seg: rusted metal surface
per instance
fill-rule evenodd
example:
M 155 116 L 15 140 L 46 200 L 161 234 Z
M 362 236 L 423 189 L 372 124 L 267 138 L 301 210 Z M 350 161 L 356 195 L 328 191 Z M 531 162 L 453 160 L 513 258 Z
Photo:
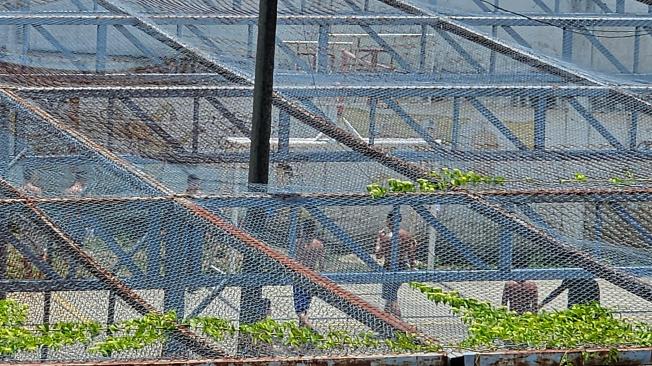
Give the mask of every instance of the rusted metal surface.
M 28 197 L 14 187 L 4 179 L 0 178 L 0 186 L 17 197 L 26 201 L 22 205 L 32 211 L 39 221 L 57 237 L 64 246 L 64 249 L 70 253 L 82 266 L 97 277 L 103 282 L 122 299 L 135 310 L 142 314 L 153 313 L 158 313 L 157 309 L 142 298 L 115 275 L 104 267 L 82 249 L 80 245 L 71 238 L 55 223 Z M 183 326 L 178 325 L 176 331 L 176 335 L 180 337 L 185 344 L 206 357 L 225 356 L 224 352 L 207 343 L 197 335 Z
M 219 217 L 186 197 L 178 195 L 172 190 L 142 171 L 77 130 L 71 128 L 39 107 L 32 104 L 13 92 L 5 89 L 0 88 L 0 94 L 19 107 L 40 118 L 45 122 L 68 136 L 125 172 L 135 177 L 164 195 L 175 197 L 174 201 L 180 206 L 197 216 L 203 219 L 239 240 L 244 244 L 262 254 L 301 277 L 309 280 L 313 285 L 324 290 L 333 295 L 333 299 L 323 299 L 339 308 L 338 304 L 344 302 L 357 313 L 368 315 L 359 319 L 372 329 L 381 333 L 387 333 L 391 330 L 413 333 L 417 331 L 415 327 L 380 309 L 303 265 L 283 254 L 273 249 L 263 242 L 225 221 Z M 30 200 L 29 197 L 18 197 Z M 423 334 L 424 338 L 430 338 Z
M 317 366 L 447 366 L 447 357 L 443 354 L 413 354 L 411 355 L 384 355 L 362 356 L 328 357 L 265 358 L 243 359 L 236 360 L 230 359 L 190 360 L 128 360 L 94 361 L 76 362 L 72 361 L 46 362 L 41 363 L 12 361 L 10 365 L 33 366 L 132 366 L 287 366 L 294 365 Z M 0 365 L 9 365 L 9 363 L 0 363 Z
M 456 359 L 451 359 L 451 365 L 479 366 L 557 366 L 564 360 L 573 365 L 580 366 L 589 366 L 608 365 L 619 366 L 642 365 L 648 365 L 652 364 L 652 348 L 627 348 L 620 349 L 616 352 L 605 349 L 569 350 L 516 351 L 510 352 L 483 353 L 467 356 L 464 362 L 456 362 Z

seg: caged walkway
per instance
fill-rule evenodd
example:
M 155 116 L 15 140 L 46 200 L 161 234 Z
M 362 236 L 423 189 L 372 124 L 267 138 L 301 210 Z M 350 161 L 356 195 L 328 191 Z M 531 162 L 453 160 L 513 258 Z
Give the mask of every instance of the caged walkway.
M 566 278 L 598 278 L 602 303 L 626 318 L 649 322 L 652 293 L 652 230 L 649 215 L 652 144 L 650 87 L 651 5 L 642 0 L 584 1 L 580 10 L 564 0 L 537 0 L 516 2 L 395 0 L 280 1 L 275 79 L 271 182 L 265 194 L 247 192 L 246 179 L 253 84 L 257 2 L 251 0 L 174 2 L 134 0 L 6 1 L 0 13 L 0 155 L 0 294 L 30 305 L 29 324 L 95 320 L 107 325 L 154 311 L 175 311 L 179 319 L 207 315 L 245 324 L 260 315 L 260 298 L 270 299 L 269 315 L 275 320 L 296 321 L 292 285 L 299 284 L 316 294 L 308 315 L 317 330 L 371 331 L 382 336 L 412 331 L 448 344 L 464 339 L 466 328 L 448 308 L 431 302 L 404 284 L 398 294 L 401 319 L 386 311 L 381 284 L 422 281 L 499 305 L 505 280 L 536 280 L 541 299 Z M 367 184 L 393 177 L 419 178 L 444 166 L 506 177 L 506 184 L 431 194 L 390 195 L 376 200 L 364 192 Z M 107 360 L 125 359 L 255 357 L 239 352 L 237 338 L 216 343 L 180 325 L 169 342 L 137 351 L 112 354 Z M 389 212 L 394 213 L 389 229 L 397 238 L 401 226 L 416 239 L 418 267 L 382 266 L 373 254 L 377 237 Z M 325 249 L 323 265 L 315 270 L 299 261 L 307 222 L 314 222 Z M 75 346 L 15 355 L 14 361 L 96 360 L 100 357 Z M 270 355 L 275 362 L 290 357 L 366 357 L 378 350 L 331 351 L 276 349 Z M 546 308 L 564 308 L 564 294 Z M 399 240 L 391 240 L 393 257 L 400 256 Z

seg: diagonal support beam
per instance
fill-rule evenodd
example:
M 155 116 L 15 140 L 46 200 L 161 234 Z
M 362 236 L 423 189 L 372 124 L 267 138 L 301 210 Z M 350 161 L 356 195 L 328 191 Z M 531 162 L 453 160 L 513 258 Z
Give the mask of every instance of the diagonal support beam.
M 468 192 L 463 192 L 477 209 L 498 217 L 507 225 L 515 225 L 523 234 L 535 238 L 571 256 L 576 256 L 584 268 L 627 290 L 647 300 L 652 302 L 652 286 L 642 282 L 634 277 L 611 268 L 577 251 L 571 246 L 555 239 L 506 210 L 502 206 L 491 203 L 482 197 Z M 439 17 L 442 28 L 472 41 L 481 43 L 526 64 L 575 81 L 583 80 L 598 85 L 608 86 L 636 106 L 652 114 L 652 104 L 629 92 L 576 70 L 572 70 L 560 65 L 548 58 L 537 56 L 476 31 L 457 22 Z M 302 122 L 341 142 L 353 150 L 374 160 L 399 173 L 415 179 L 427 176 L 428 171 L 422 168 L 386 154 L 372 147 L 343 130 L 312 114 L 280 93 L 275 91 L 273 96 L 276 107 Z M 252 80 L 242 73 L 225 66 L 198 50 L 181 42 L 168 34 L 148 19 L 138 16 L 115 0 L 98 0 L 98 3 L 110 11 L 133 16 L 137 19 L 137 27 L 172 48 L 192 55 L 212 70 L 221 74 L 230 81 L 246 85 L 253 85 Z M 213 223 L 233 231 L 234 237 L 241 237 L 247 243 L 258 247 L 271 258 L 295 268 L 302 273 L 309 274 L 315 283 L 325 286 L 332 286 L 329 281 L 310 270 L 297 264 L 289 258 L 274 251 L 261 242 L 236 228 L 230 229 L 229 225 L 199 206 L 188 201 L 186 205 L 198 214 L 205 212 Z M 377 0 L 412 14 L 432 16 L 419 9 L 398 0 Z M 405 324 L 375 308 L 368 309 L 363 305 L 361 310 L 376 314 L 388 324 L 404 329 Z M 141 174 L 145 180 L 152 180 L 132 167 L 128 167 L 136 174 Z M 348 297 L 353 295 L 338 289 L 337 294 Z M 351 300 L 359 305 L 361 300 L 354 296 Z M 103 155 L 111 153 L 98 146 Z
M 467 97 L 467 99 L 475 109 L 483 115 L 500 133 L 516 147 L 520 150 L 527 150 L 527 146 L 506 126 L 503 123 L 503 122 L 475 97 Z
M 592 127 L 610 144 L 617 149 L 621 150 L 625 150 L 625 146 L 612 134 L 606 128 L 603 124 L 599 121 L 583 106 L 578 102 L 575 97 L 568 98 L 569 103 L 590 125 Z
M 236 127 L 237 130 L 241 132 L 245 136 L 250 138 L 251 131 L 248 125 L 248 123 L 242 120 L 226 107 L 218 98 L 214 97 L 205 97 L 206 100 L 223 116 L 232 124 Z
M 125 176 L 137 179 L 159 194 L 173 196 L 176 206 L 215 227 L 236 240 L 249 250 L 253 251 L 261 257 L 276 263 L 292 275 L 293 279 L 315 290 L 316 295 L 328 303 L 381 334 L 389 335 L 395 332 L 414 332 L 414 327 L 388 313 L 381 310 L 341 287 L 322 275 L 290 258 L 210 211 L 187 198 L 175 194 L 175 192 L 100 145 L 92 141 L 84 135 L 57 120 L 47 113 L 8 90 L 0 88 L 0 98 L 4 99 L 11 105 L 30 114 L 58 131 L 105 162 L 118 168 Z M 93 259 L 84 253 L 78 245 L 68 238 L 69 245 L 99 268 L 92 271 L 104 276 L 108 284 L 112 285 L 129 299 L 129 295 L 136 295 L 117 278 L 98 265 Z M 146 312 L 154 309 L 148 304 L 133 300 L 134 305 L 139 305 Z M 114 285 L 116 280 L 120 285 Z
M 74 57 L 73 53 L 62 44 L 46 29 L 40 25 L 33 25 L 32 27 L 49 43 L 58 51 L 62 53 L 66 59 L 68 59 L 78 70 L 83 71 L 85 67 Z
M 461 22 L 439 14 L 426 11 L 402 0 L 376 0 L 382 3 L 403 11 L 410 15 L 434 17 L 438 19 L 438 24 L 436 28 L 452 33 L 502 54 L 520 62 L 540 70 L 563 78 L 571 82 L 585 82 L 593 85 L 609 87 L 616 94 L 622 96 L 624 102 L 648 114 L 652 114 L 652 102 L 636 94 L 621 88 L 622 81 L 592 72 L 573 68 L 553 57 L 536 54 L 522 46 L 501 40 L 479 31 Z M 650 5 L 652 0 L 636 0 Z
M 181 142 L 179 142 L 176 138 L 172 136 L 164 129 L 154 120 L 139 106 L 134 101 L 129 98 L 120 98 L 120 101 L 139 118 L 144 122 L 147 127 L 164 140 L 167 145 L 177 152 L 182 153 L 186 152 Z
M 47 214 L 43 211 L 28 197 L 24 195 L 4 179 L 0 178 L 0 187 L 11 193 L 16 198 L 26 200 L 23 204 L 27 209 L 31 210 L 39 222 L 59 240 L 65 250 L 78 262 L 105 284 L 129 305 L 141 314 L 154 313 L 159 312 L 156 308 L 143 299 L 134 291 L 115 275 L 100 264 L 91 256 L 84 251 L 81 246 L 71 238 L 55 223 L 51 220 Z M 201 354 L 209 357 L 214 356 L 223 356 L 224 352 L 217 350 L 212 346 L 206 343 L 192 332 L 181 326 L 177 326 L 175 335 L 181 337 L 187 345 L 191 347 Z

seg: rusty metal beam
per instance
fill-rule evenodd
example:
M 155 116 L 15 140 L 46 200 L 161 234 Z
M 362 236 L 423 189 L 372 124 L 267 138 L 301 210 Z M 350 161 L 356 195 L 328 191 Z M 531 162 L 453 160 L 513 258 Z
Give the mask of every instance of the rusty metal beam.
M 142 298 L 115 275 L 110 271 L 105 268 L 90 255 L 85 252 L 80 245 L 70 237 L 43 211 L 28 197 L 14 187 L 8 182 L 0 177 L 0 186 L 13 195 L 24 200 L 23 206 L 29 209 L 44 226 L 47 229 L 60 241 L 66 251 L 87 270 L 105 284 L 124 301 L 140 314 L 154 313 L 158 313 L 157 309 Z M 224 352 L 215 348 L 207 343 L 194 333 L 190 331 L 184 326 L 178 325 L 175 336 L 179 336 L 185 344 L 206 357 L 225 356 Z
M 25 111 L 37 117 L 62 133 L 73 139 L 78 143 L 125 172 L 129 175 L 133 176 L 162 194 L 175 197 L 175 202 L 195 215 L 209 222 L 225 232 L 239 239 L 250 248 L 266 256 L 301 278 L 311 282 L 312 286 L 316 287 L 318 295 L 332 305 L 348 313 L 376 331 L 387 334 L 397 331 L 406 332 L 415 332 L 414 327 L 381 310 L 351 293 L 305 266 L 274 250 L 261 241 L 226 222 L 216 215 L 185 197 L 177 195 L 170 189 L 97 143 L 91 140 L 81 133 L 62 123 L 37 106 L 31 104 L 13 92 L 5 89 L 0 88 L 0 97 L 4 96 L 9 101 L 20 109 Z

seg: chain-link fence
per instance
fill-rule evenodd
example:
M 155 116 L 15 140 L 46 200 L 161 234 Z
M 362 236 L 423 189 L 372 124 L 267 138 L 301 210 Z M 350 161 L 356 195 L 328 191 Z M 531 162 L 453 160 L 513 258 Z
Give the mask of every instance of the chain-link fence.
M 279 2 L 270 173 L 266 193 L 253 193 L 247 185 L 257 16 L 257 1 L 34 0 L 5 2 L 0 9 L 0 291 L 0 322 L 12 334 L 0 338 L 0 357 L 11 359 L 185 358 L 388 354 L 456 349 L 477 330 L 448 302 L 437 301 L 409 283 L 420 283 L 513 310 L 510 316 L 598 302 L 628 324 L 650 325 L 652 228 L 649 217 L 652 129 L 648 57 L 651 51 L 649 7 L 637 1 L 485 1 L 285 0 Z M 409 193 L 368 194 L 369 185 L 402 191 L 391 184 L 407 184 Z M 489 348 L 547 348 L 552 343 L 523 345 L 495 342 Z M 604 345 L 597 340 L 576 346 Z M 428 182 L 441 185 L 427 193 Z

